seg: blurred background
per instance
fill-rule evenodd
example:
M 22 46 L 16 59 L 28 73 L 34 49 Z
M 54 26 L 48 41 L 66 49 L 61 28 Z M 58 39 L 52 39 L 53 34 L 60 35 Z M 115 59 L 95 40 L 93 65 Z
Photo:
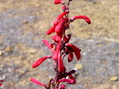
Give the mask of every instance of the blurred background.
M 53 20 L 62 12 L 61 5 L 54 5 L 53 2 L 55 0 L 0 0 L 0 71 L 0 78 L 5 80 L 2 87 L 0 85 L 0 89 L 45 89 L 41 86 L 35 85 L 29 81 L 31 77 L 35 78 L 41 82 L 48 83 L 49 79 L 55 75 L 52 64 L 52 61 L 50 60 L 45 61 L 40 67 L 33 69 L 31 67 L 32 63 L 39 58 L 51 54 L 49 50 L 43 45 L 42 40 L 45 39 L 49 39 L 51 43 L 50 36 L 46 36 L 46 32 L 52 25 Z M 72 69 L 76 68 L 77 70 L 76 76 L 77 84 L 73 85 L 68 85 L 66 89 L 119 89 L 119 31 L 119 0 L 72 0 L 70 7 L 70 13 L 69 17 L 80 15 L 84 15 L 88 16 L 91 20 L 92 24 L 88 25 L 84 20 L 77 20 L 70 24 L 71 28 L 66 32 L 72 34 L 72 38 L 70 42 L 82 49 L 82 59 L 78 62 L 74 59 L 72 63 L 65 63 L 68 69 Z

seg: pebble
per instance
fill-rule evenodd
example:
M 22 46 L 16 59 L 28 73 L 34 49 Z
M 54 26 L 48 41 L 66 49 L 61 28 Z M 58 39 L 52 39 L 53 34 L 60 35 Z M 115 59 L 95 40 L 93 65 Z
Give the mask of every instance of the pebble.
M 112 76 L 110 79 L 110 81 L 118 81 L 118 77 L 116 76 Z
M 1 52 L 0 50 L 0 56 L 4 55 L 3 54 L 2 50 Z
M 13 51 L 13 48 L 9 46 L 8 45 L 5 49 L 5 52 L 9 52 Z
M 26 20 L 21 21 L 25 24 L 27 24 L 29 22 Z
M 33 54 L 37 52 L 37 50 L 35 49 L 29 49 L 28 52 L 29 53 Z
M 75 64 L 75 68 L 79 70 L 83 68 L 83 65 L 81 64 L 77 64 L 79 63 Z

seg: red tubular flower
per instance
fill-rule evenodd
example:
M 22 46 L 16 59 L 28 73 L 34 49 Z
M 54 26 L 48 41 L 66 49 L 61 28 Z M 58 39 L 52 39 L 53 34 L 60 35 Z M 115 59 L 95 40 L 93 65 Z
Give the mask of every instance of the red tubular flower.
M 73 52 L 70 52 L 68 55 L 68 62 L 71 62 L 72 61 L 74 56 L 73 57 Z
M 65 82 L 69 84 L 75 84 L 75 81 L 72 79 L 60 79 L 58 82 L 58 83 L 63 82 Z
M 55 32 L 55 26 L 51 27 L 46 33 L 48 35 L 53 34 L 51 33 Z
M 63 18 L 57 26 L 56 25 L 55 31 L 57 34 L 57 35 L 62 37 L 63 33 L 64 35 L 65 29 L 65 22 L 69 21 L 68 20 L 68 18 L 64 18 L 64 20 Z
M 2 86 L 2 83 L 0 83 L 0 86 Z
M 52 52 L 52 49 L 50 43 L 46 40 L 42 40 L 42 41 Z
M 69 75 L 67 76 L 71 79 L 60 79 L 58 82 L 58 83 L 63 82 L 65 82 L 69 84 L 75 84 L 76 82 L 75 78 L 71 75 Z M 73 73 L 74 72 L 75 74 L 75 71 L 70 71 Z
M 54 0 L 54 4 L 58 4 L 62 3 L 62 0 Z
M 65 72 L 66 70 L 66 69 L 63 62 L 61 54 L 59 52 L 58 59 L 58 70 L 61 72 Z
M 56 26 L 61 18 L 63 18 L 63 16 L 64 16 L 69 13 L 66 11 L 62 13 L 54 20 L 53 25 Z
M 76 82 L 75 78 L 71 75 L 69 75 L 69 78 L 73 80 L 74 81 L 73 84 L 77 83 Z
M 71 34 L 66 35 L 68 36 L 67 38 L 64 34 L 64 40 L 67 44 L 68 43 L 71 37 Z
M 76 70 L 72 70 L 67 73 L 68 75 L 68 76 L 73 74 L 77 71 Z
M 83 19 L 89 24 L 91 24 L 91 20 L 86 16 L 82 15 L 78 16 L 75 16 L 71 18 L 71 22 L 75 20 L 76 19 Z
M 81 59 L 81 54 L 80 53 L 81 49 L 80 49 L 74 45 L 72 44 L 67 43 L 66 46 L 70 47 L 72 49 L 71 52 L 72 50 L 75 54 L 77 58 L 77 60 Z
M 55 42 L 59 42 L 61 39 L 62 38 L 57 35 L 55 35 L 51 37 Z
M 29 80 L 38 85 L 40 85 L 46 87 L 46 84 L 44 84 L 33 78 L 32 78 Z
M 49 58 L 51 58 L 51 56 L 45 56 L 47 57 L 43 57 L 37 60 L 32 64 L 32 68 L 36 68 L 37 67 L 45 60 Z
M 56 48 L 56 50 L 53 54 L 53 60 L 58 60 L 58 55 L 60 52 L 60 47 L 61 43 L 59 41 Z

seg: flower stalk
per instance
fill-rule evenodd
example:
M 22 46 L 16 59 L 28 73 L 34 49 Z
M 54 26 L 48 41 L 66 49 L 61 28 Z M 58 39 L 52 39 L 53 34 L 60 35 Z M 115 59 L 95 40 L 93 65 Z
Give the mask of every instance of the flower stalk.
M 91 24 L 91 20 L 86 16 L 83 15 L 75 16 L 71 18 L 69 18 L 69 12 L 70 14 L 69 7 L 69 6 L 72 0 L 68 0 L 68 2 L 66 2 L 62 0 L 54 0 L 54 4 L 62 4 L 62 8 L 63 12 L 58 16 L 56 18 L 53 22 L 53 26 L 45 33 L 48 35 L 49 35 L 53 33 L 56 33 L 50 38 L 54 41 L 51 43 L 49 41 L 45 40 L 42 41 L 44 44 L 45 45 L 48 47 L 52 54 L 41 58 L 37 60 L 32 64 L 32 68 L 35 68 L 41 65 L 46 59 L 50 59 L 54 61 L 54 69 L 56 73 L 55 77 L 51 79 L 50 80 L 48 84 L 44 84 L 33 78 L 31 78 L 31 81 L 36 84 L 43 86 L 47 89 L 66 89 L 66 83 L 69 84 L 75 84 L 76 82 L 76 80 L 74 76 L 72 75 L 77 71 L 73 70 L 69 70 L 71 71 L 67 72 L 66 66 L 64 62 L 65 59 L 63 58 L 67 57 L 67 62 L 72 62 L 75 55 L 76 57 L 78 62 L 81 58 L 81 49 L 74 45 L 69 43 L 69 42 L 71 38 L 71 34 L 68 34 L 64 33 L 70 28 L 70 25 L 74 20 L 79 19 L 83 19 L 89 24 Z

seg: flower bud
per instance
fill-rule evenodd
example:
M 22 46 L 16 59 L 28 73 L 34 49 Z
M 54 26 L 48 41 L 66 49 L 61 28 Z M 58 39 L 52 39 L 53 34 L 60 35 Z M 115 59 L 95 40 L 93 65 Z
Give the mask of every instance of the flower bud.
M 59 4 L 63 2 L 62 0 L 54 0 L 54 4 Z

